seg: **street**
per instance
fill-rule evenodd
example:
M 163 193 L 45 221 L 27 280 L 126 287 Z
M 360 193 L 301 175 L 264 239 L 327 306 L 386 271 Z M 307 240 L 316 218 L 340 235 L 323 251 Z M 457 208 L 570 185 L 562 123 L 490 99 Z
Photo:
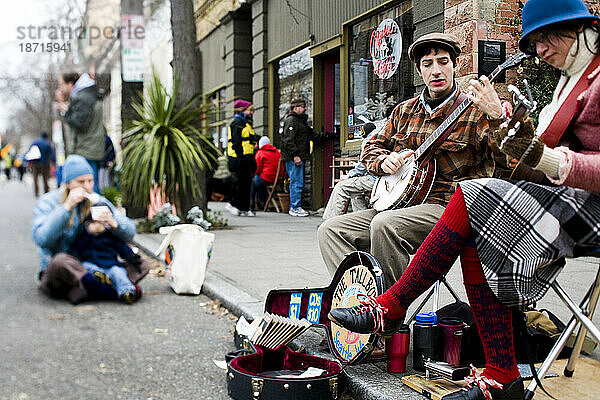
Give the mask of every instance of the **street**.
M 3 253 L 0 269 L 0 326 L 2 371 L 0 375 L 0 400 L 54 399 L 227 399 L 224 371 L 215 366 L 213 359 L 223 360 L 225 353 L 233 349 L 232 338 L 233 320 L 205 296 L 177 296 L 172 292 L 165 279 L 150 275 L 140 283 L 145 296 L 133 306 L 112 302 L 91 302 L 73 306 L 67 302 L 50 299 L 37 290 L 38 256 L 30 234 L 30 221 L 35 201 L 31 187 L 22 182 L 1 180 L 0 185 L 0 247 Z

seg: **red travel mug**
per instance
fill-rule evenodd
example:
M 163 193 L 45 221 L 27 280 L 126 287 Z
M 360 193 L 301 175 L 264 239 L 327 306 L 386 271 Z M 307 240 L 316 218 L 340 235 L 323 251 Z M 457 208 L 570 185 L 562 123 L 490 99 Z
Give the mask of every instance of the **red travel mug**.
M 409 352 L 410 336 L 410 332 L 407 325 L 403 325 L 398 331 L 389 338 L 386 339 L 385 346 L 387 361 L 387 368 L 388 372 L 400 373 L 406 371 L 406 359 Z

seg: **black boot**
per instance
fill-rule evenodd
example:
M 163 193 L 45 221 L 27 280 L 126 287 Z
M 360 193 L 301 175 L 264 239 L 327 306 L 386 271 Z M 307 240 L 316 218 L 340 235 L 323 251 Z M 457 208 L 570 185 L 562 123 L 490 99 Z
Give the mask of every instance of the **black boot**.
M 481 376 L 477 374 L 476 382 L 469 383 L 468 386 L 456 392 L 443 396 L 442 400 L 515 400 L 522 400 L 524 395 L 524 387 L 522 378 L 518 378 L 502 385 L 502 389 L 494 387 L 481 380 Z M 488 391 L 491 397 L 487 398 L 483 392 L 479 385 L 482 385 L 484 389 Z M 467 382 L 474 375 L 470 375 L 467 379 Z
M 389 337 L 399 329 L 403 321 L 402 319 L 389 319 L 384 316 L 388 309 L 378 304 L 373 298 L 365 296 L 365 300 L 361 300 L 361 304 L 348 308 L 341 308 L 333 309 L 329 312 L 328 316 L 330 320 L 352 332 L 363 334 L 377 333 L 385 337 Z

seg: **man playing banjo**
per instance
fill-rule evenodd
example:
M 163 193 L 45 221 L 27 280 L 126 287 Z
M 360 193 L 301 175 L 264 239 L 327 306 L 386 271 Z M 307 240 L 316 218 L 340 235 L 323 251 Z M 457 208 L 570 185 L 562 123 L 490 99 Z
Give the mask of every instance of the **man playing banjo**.
M 433 151 L 432 158 L 436 161 L 435 175 L 430 188 L 422 204 L 378 212 L 372 208 L 339 216 L 323 221 L 318 230 L 318 238 L 321 254 L 329 272 L 332 276 L 346 253 L 358 250 L 370 252 L 379 262 L 383 270 L 386 288 L 391 286 L 402 274 L 408 265 L 410 255 L 414 253 L 432 229 L 442 214 L 459 181 L 472 178 L 491 177 L 494 171 L 494 160 L 487 134 L 502 122 L 502 111 L 498 97 L 487 77 L 481 77 L 482 89 L 478 94 L 480 107 L 468 107 L 449 130 L 449 135 Z M 361 160 L 371 174 L 378 176 L 395 174 L 419 147 L 444 121 L 466 97 L 454 81 L 460 47 L 455 36 L 442 33 L 431 33 L 418 38 L 409 48 L 408 52 L 426 86 L 420 95 L 399 104 L 388 119 L 383 129 L 373 136 L 366 145 Z

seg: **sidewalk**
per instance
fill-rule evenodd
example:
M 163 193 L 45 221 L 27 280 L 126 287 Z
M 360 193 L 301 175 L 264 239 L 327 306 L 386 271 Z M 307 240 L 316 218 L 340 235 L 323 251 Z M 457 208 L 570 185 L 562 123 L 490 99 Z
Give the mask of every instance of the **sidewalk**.
M 292 217 L 287 214 L 258 212 L 256 217 L 234 217 L 225 210 L 225 203 L 210 202 L 208 207 L 214 211 L 220 211 L 229 223 L 229 229 L 210 231 L 216 234 L 213 252 L 203 288 L 205 294 L 220 301 L 223 305 L 237 315 L 244 315 L 248 320 L 262 316 L 266 294 L 274 288 L 296 288 L 329 286 L 330 279 L 320 255 L 316 235 L 317 226 L 323 221 L 320 217 Z M 400 379 L 404 374 L 387 374 L 385 362 L 360 364 L 346 369 L 352 394 L 356 399 L 422 399 L 425 398 L 401 383 Z M 576 293 L 574 299 L 578 302 L 586 288 L 581 285 L 594 279 L 599 260 L 589 259 L 569 260 L 566 267 L 570 271 L 560 275 L 559 282 L 569 294 Z M 548 293 L 537 308 L 549 308 L 564 322 L 568 322 L 568 310 L 553 293 Z M 137 234 L 133 240 L 142 250 L 153 254 L 165 236 L 157 234 Z M 460 269 L 454 266 L 446 278 L 462 299 L 466 300 Z M 452 301 L 450 294 L 443 287 L 440 297 L 440 307 Z M 597 312 L 593 322 L 600 323 L 600 318 Z M 424 309 L 431 310 L 431 300 Z M 414 309 L 414 305 L 408 311 L 409 316 Z M 593 354 L 598 359 L 599 349 Z M 411 365 L 411 354 L 407 362 Z M 415 372 L 408 370 L 408 375 Z

